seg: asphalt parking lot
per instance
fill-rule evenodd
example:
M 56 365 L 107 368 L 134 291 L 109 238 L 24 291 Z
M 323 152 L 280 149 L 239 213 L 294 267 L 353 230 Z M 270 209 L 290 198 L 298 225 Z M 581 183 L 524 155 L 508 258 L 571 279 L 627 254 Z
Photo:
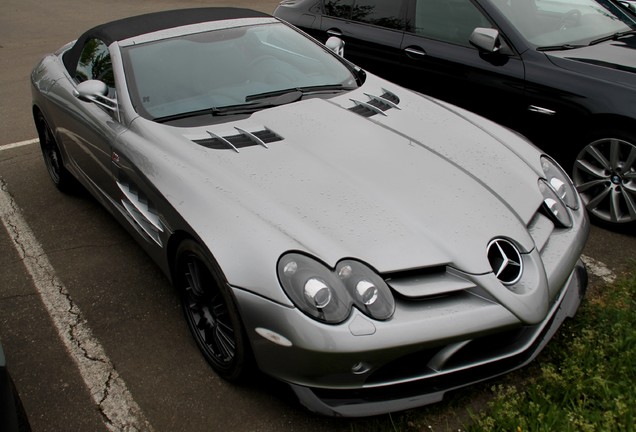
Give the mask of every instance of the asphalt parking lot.
M 317 417 L 301 409 L 284 386 L 261 377 L 243 386 L 230 385 L 217 377 L 201 357 L 183 319 L 177 296 L 166 279 L 126 232 L 87 194 L 64 195 L 58 192 L 49 179 L 35 137 L 30 104 L 29 72 L 41 56 L 67 43 L 88 27 L 113 19 L 156 10 L 210 5 L 243 6 L 271 13 L 278 2 L 270 0 L 205 1 L 117 0 L 107 2 L 62 0 L 43 2 L 31 0 L 4 0 L 0 6 L 0 246 L 0 336 L 11 370 L 34 431 L 94 431 L 117 430 L 206 431 L 219 429 L 231 431 L 294 431 L 349 430 L 353 421 Z M 636 234 L 620 234 L 593 227 L 585 253 L 594 289 L 627 270 L 629 261 L 636 257 Z

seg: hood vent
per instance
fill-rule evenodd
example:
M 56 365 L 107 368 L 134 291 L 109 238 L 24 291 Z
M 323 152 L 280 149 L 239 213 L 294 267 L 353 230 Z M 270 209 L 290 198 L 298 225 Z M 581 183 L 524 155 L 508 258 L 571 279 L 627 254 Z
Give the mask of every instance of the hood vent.
M 210 138 L 196 140 L 192 140 L 196 143 L 205 147 L 217 150 L 233 150 L 238 153 L 240 148 L 255 146 L 260 146 L 268 148 L 267 144 L 272 142 L 281 141 L 283 138 L 267 128 L 254 132 L 250 132 L 240 128 L 235 127 L 239 134 L 221 136 L 208 131 Z
M 355 106 L 349 109 L 351 111 L 364 117 L 370 117 L 378 114 L 386 116 L 385 110 L 393 109 L 400 109 L 398 105 L 400 101 L 399 97 L 390 91 L 383 89 L 384 93 L 380 96 L 373 95 L 366 93 L 364 94 L 370 99 L 366 102 L 353 99 L 350 100 L 355 103 Z

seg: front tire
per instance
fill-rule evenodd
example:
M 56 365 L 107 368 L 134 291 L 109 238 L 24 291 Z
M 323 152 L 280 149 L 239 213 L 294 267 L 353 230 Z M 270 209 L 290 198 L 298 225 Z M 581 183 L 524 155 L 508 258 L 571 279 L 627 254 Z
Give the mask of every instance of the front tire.
M 182 307 L 190 330 L 203 356 L 217 373 L 223 378 L 230 381 L 237 381 L 245 377 L 251 368 L 251 351 L 236 305 L 225 280 L 218 266 L 201 246 L 193 240 L 184 240 L 177 250 L 175 282 L 181 296 Z
M 574 163 L 573 174 L 573 181 L 592 219 L 600 224 L 613 229 L 636 229 L 636 136 L 630 133 L 611 131 L 597 131 L 588 141 L 587 145 L 578 154 Z
M 72 192 L 76 184 L 74 179 L 68 170 L 64 166 L 60 150 L 53 133 L 48 124 L 40 112 L 35 115 L 35 121 L 41 149 L 46 167 L 50 177 L 53 182 L 58 189 L 64 192 Z

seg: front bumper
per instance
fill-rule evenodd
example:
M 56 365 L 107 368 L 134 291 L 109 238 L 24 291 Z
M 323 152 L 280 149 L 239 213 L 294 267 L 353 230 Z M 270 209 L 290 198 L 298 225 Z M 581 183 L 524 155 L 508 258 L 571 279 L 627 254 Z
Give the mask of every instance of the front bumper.
M 310 410 L 323 415 L 356 417 L 373 415 L 413 408 L 440 401 L 446 392 L 492 378 L 524 366 L 538 355 L 567 317 L 574 317 L 587 288 L 587 273 L 580 259 L 563 285 L 544 320 L 535 325 L 523 325 L 503 307 L 476 296 L 468 296 L 460 309 L 456 300 L 446 308 L 442 305 L 436 310 L 438 320 L 429 316 L 425 323 L 434 329 L 426 329 L 414 318 L 421 315 L 421 310 L 413 311 L 414 320 L 404 320 L 401 326 L 380 323 L 370 326 L 366 320 L 354 313 L 346 325 L 323 327 L 295 309 L 273 304 L 258 296 L 241 290 L 235 292 L 260 370 L 281 380 L 288 382 L 302 404 Z M 264 321 L 269 324 L 267 333 L 262 333 Z M 436 334 L 435 338 L 427 337 L 427 333 Z M 268 339 L 263 334 L 275 335 Z M 455 324 L 447 325 L 449 319 Z M 447 329 L 453 332 L 444 334 Z
M 566 319 L 574 316 L 586 291 L 587 283 L 587 273 L 583 263 L 579 261 L 568 281 L 560 299 L 555 304 L 549 315 L 542 323 L 513 332 L 522 337 L 518 339 L 511 334 L 490 336 L 491 341 L 479 340 L 472 341 L 478 349 L 501 351 L 492 360 L 466 368 L 461 368 L 431 375 L 419 380 L 407 382 L 386 387 L 365 388 L 354 390 L 335 390 L 317 389 L 291 384 L 293 390 L 302 404 L 310 410 L 324 415 L 354 417 L 374 415 L 413 408 L 441 401 L 446 392 L 473 384 L 501 375 L 522 367 L 532 361 L 540 352 Z M 517 346 L 521 340 L 526 341 L 521 350 Z M 505 341 L 515 341 L 506 346 Z M 467 344 L 463 349 L 469 349 Z

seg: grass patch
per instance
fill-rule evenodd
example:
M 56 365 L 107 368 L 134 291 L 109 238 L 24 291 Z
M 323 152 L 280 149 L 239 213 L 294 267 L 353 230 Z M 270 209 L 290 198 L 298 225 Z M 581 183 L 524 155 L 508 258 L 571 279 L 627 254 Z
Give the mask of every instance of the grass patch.
M 487 409 L 474 416 L 472 424 L 466 431 L 585 431 L 635 431 L 636 413 L 636 296 L 636 270 L 630 276 L 590 294 L 579 310 L 574 320 L 569 320 L 528 370 L 515 373 L 516 379 L 506 378 L 504 383 L 491 388 L 493 395 Z
M 355 421 L 350 424 L 350 431 L 385 431 L 404 432 L 427 431 L 433 432 L 450 431 L 474 432 L 483 431 L 531 432 L 540 431 L 636 431 L 636 264 L 630 275 L 610 285 L 592 288 L 584 300 L 575 318 L 566 322 L 554 338 L 531 364 L 492 383 L 472 386 L 455 393 L 442 403 L 393 415 Z

